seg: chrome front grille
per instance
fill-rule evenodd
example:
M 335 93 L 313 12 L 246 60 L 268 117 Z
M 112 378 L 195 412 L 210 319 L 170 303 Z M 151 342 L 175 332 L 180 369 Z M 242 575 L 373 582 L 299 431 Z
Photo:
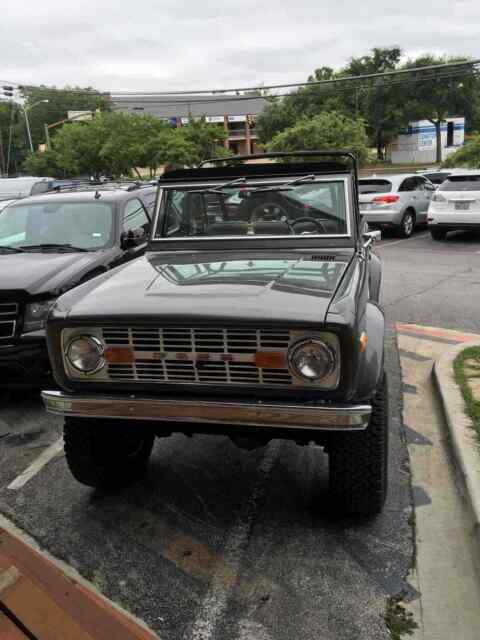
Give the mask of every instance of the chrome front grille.
M 108 349 L 127 347 L 133 352 L 133 360 L 127 363 L 108 363 L 106 371 L 107 379 L 111 381 L 164 382 L 181 383 L 249 385 L 256 384 L 289 386 L 293 381 L 286 364 L 286 354 L 293 335 L 287 330 L 224 328 L 209 328 L 105 327 L 102 331 L 102 337 Z M 284 357 L 285 366 L 257 366 L 256 357 L 258 353 L 266 354 L 273 353 Z
M 0 302 L 0 345 L 5 345 L 5 343 L 10 341 L 15 335 L 16 325 L 19 313 L 19 305 L 15 302 Z

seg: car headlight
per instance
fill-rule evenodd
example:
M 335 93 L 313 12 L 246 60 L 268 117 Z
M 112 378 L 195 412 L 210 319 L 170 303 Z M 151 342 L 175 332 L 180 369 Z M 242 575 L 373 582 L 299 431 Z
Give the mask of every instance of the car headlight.
M 85 374 L 92 374 L 98 371 L 105 366 L 104 350 L 104 346 L 100 340 L 94 336 L 82 335 L 74 338 L 70 341 L 67 347 L 66 354 L 68 361 L 73 368 Z
M 24 333 L 43 329 L 50 310 L 55 303 L 56 299 L 51 299 L 49 300 L 35 302 L 27 304 L 25 308 L 24 325 L 23 329 Z
M 296 343 L 291 347 L 288 358 L 290 367 L 298 377 L 314 382 L 329 377 L 334 371 L 337 364 L 337 357 L 334 349 L 328 344 L 319 338 L 307 338 Z

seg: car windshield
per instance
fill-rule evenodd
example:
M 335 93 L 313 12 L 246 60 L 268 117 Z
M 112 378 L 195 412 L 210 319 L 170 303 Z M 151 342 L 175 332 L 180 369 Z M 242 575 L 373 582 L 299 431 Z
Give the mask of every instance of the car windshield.
M 0 246 L 10 246 L 14 247 L 48 245 L 68 245 L 85 249 L 96 249 L 104 247 L 111 241 L 113 216 L 111 207 L 108 203 L 85 202 L 50 202 L 41 204 L 17 205 L 8 206 L 0 215 Z
M 378 193 L 386 193 L 392 191 L 392 183 L 387 180 L 370 180 L 359 180 L 359 194 Z
M 217 185 L 209 186 L 165 189 L 155 234 L 156 238 L 165 237 L 251 236 L 306 235 L 344 235 L 348 233 L 345 186 L 344 180 L 314 181 L 312 176 L 306 176 L 307 184 L 290 181 L 272 184 L 258 183 Z
M 480 175 L 470 175 L 468 176 L 451 176 L 439 186 L 439 191 L 480 191 Z

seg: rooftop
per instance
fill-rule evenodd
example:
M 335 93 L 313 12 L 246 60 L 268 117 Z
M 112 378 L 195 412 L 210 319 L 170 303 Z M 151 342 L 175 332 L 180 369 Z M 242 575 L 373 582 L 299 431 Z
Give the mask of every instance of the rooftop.
M 262 112 L 267 103 L 267 99 L 260 97 L 231 96 L 213 94 L 211 95 L 184 95 L 150 96 L 133 96 L 112 97 L 112 102 L 115 109 L 129 111 L 143 111 L 163 118 L 237 115 L 244 115 L 249 114 L 256 115 Z

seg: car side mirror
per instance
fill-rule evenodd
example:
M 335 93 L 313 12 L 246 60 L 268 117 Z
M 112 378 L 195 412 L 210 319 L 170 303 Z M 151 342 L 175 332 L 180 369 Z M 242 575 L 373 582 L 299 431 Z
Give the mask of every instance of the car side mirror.
M 125 250 L 131 249 L 144 243 L 147 241 L 146 235 L 147 235 L 143 227 L 133 230 L 131 229 L 127 232 L 122 232 L 121 237 L 121 248 Z
M 366 247 L 372 244 L 381 239 L 381 231 L 379 230 L 370 230 L 372 231 L 367 231 L 362 234 L 365 241 L 364 247 L 365 246 Z

